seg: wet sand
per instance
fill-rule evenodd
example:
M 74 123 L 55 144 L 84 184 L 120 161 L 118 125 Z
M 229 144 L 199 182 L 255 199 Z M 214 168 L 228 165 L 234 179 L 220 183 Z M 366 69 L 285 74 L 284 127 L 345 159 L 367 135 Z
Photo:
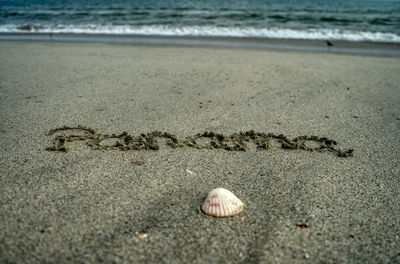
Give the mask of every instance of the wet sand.
M 231 48 L 266 49 L 280 51 L 313 51 L 346 54 L 389 56 L 396 57 L 400 56 L 400 43 L 395 43 L 360 41 L 353 41 L 328 40 L 292 39 L 262 38 L 250 37 L 218 37 L 196 36 L 165 36 L 149 35 L 87 34 L 78 34 L 58 33 L 54 34 L 42 33 L 0 33 L 0 41 L 13 41 L 17 40 L 22 41 L 66 42 L 99 43 L 129 44 L 147 46 L 177 46 L 196 47 Z
M 400 91 L 400 58 L 336 54 L 329 52 L 276 51 L 265 49 L 256 49 L 134 45 L 121 44 L 1 41 L 0 46 L 0 201 L 0 262 L 37 263 L 286 263 L 294 262 L 327 263 L 400 263 Z M 255 141 L 242 141 L 246 148 L 190 147 L 190 137 L 198 140 L 198 146 L 213 146 L 213 137 L 195 137 L 208 132 L 228 137 L 245 131 L 269 135 L 281 135 L 288 140 L 317 138 L 335 141 L 334 149 L 355 151 L 347 157 L 339 157 L 338 152 L 310 150 L 322 148 L 322 141 L 305 140 L 304 147 L 286 148 L 282 138 L 272 138 L 269 147 L 259 149 Z M 214 218 L 199 212 L 200 204 L 210 190 L 217 187 L 228 188 L 246 204 L 245 212 L 231 218 Z M 52 149 L 57 136 L 80 138 L 87 134 L 81 130 L 48 131 L 65 126 L 76 127 L 80 125 L 93 129 L 102 135 L 117 135 L 100 142 L 111 147 L 95 148 L 88 138 L 64 143 L 68 150 Z M 126 134 L 135 140 L 154 131 L 166 133 L 178 139 L 182 146 L 171 145 L 171 137 L 158 137 L 157 148 L 122 148 L 118 143 L 131 144 Z

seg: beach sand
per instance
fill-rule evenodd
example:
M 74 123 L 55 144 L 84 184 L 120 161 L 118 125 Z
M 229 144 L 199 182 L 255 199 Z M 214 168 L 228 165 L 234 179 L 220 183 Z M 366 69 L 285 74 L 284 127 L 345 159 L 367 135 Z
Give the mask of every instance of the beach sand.
M 400 58 L 259 49 L 156 46 L 89 43 L 23 42 L 2 41 L 0 47 L 0 263 L 302 263 L 400 263 Z M 331 152 L 284 149 L 278 140 L 272 140 L 270 150 L 257 150 L 248 142 L 249 151 L 230 151 L 223 149 L 199 149 L 185 145 L 177 148 L 167 145 L 164 139 L 159 140 L 160 150 L 97 150 L 87 144 L 88 140 L 67 142 L 68 152 L 48 151 L 58 134 L 83 135 L 82 130 L 60 131 L 47 136 L 49 130 L 65 126 L 75 127 L 79 125 L 97 129 L 99 134 L 120 134 L 125 131 L 133 137 L 154 131 L 168 132 L 180 140 L 208 131 L 228 136 L 243 131 L 280 134 L 289 139 L 304 135 L 328 138 L 337 141 L 340 150 L 354 149 L 354 156 L 342 158 Z M 198 211 L 208 191 L 217 187 L 229 189 L 246 204 L 245 212 L 230 218 L 213 218 Z M 319 147 L 318 143 L 307 141 L 307 147 Z M 202 138 L 202 144 L 207 146 L 207 139 Z

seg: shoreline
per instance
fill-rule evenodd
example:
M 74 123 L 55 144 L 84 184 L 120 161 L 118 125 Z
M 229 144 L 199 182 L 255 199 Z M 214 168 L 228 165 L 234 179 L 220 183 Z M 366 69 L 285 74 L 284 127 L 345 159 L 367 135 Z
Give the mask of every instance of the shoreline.
M 346 54 L 375 55 L 382 56 L 400 56 L 400 43 L 372 42 L 342 41 L 329 41 L 333 46 L 328 46 L 326 40 L 300 39 L 278 39 L 266 38 L 244 37 L 225 37 L 191 36 L 168 36 L 150 35 L 92 34 L 54 33 L 0 33 L 0 41 L 42 41 L 65 42 L 113 43 L 120 44 L 146 45 L 157 46 L 178 46 L 201 47 L 226 48 L 265 49 L 272 50 L 303 51 Z

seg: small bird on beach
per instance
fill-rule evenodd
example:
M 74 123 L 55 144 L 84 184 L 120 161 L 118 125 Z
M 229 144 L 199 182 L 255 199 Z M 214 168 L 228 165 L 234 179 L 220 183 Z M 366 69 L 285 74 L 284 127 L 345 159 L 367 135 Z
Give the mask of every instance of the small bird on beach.
M 327 46 L 331 47 L 332 45 L 333 47 L 333 43 L 329 42 L 331 41 L 326 41 Z

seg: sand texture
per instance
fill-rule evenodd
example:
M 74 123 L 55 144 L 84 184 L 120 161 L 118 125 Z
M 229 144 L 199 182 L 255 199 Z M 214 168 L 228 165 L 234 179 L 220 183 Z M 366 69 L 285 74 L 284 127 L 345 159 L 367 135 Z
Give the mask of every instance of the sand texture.
M 0 263 L 367 263 L 400 263 L 400 58 L 323 53 L 226 48 L 141 46 L 117 44 L 34 42 L 2 42 L 0 48 Z M 209 191 L 217 186 L 230 190 L 246 204 L 246 210 L 232 218 L 215 218 L 199 212 L 200 206 Z

